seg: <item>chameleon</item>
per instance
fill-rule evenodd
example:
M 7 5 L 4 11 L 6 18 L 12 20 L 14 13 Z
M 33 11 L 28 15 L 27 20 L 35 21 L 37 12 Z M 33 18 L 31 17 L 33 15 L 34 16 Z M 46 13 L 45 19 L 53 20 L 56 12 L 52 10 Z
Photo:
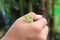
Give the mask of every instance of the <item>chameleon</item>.
M 24 17 L 27 22 L 32 23 L 33 21 L 33 20 L 30 16 L 26 15 Z

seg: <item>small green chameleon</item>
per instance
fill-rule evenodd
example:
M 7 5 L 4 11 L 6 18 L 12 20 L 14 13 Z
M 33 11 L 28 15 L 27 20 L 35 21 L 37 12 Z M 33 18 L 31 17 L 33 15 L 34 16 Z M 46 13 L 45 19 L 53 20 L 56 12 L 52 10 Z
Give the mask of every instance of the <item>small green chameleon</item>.
M 30 16 L 26 15 L 24 17 L 27 22 L 32 23 L 33 21 L 33 20 Z

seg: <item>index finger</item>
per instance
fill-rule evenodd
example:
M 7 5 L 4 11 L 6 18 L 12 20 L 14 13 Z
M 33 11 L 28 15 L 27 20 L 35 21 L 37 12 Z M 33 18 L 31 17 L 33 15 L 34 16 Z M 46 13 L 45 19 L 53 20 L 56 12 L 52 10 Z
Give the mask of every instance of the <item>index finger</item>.
M 47 20 L 44 18 L 43 18 L 39 19 L 39 20 L 32 23 L 33 29 L 37 30 L 39 33 L 47 24 Z

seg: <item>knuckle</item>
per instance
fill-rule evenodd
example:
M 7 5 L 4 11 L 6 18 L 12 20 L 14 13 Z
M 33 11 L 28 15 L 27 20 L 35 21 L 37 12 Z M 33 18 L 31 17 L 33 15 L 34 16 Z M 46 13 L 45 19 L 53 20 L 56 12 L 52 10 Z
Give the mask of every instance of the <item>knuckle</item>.
M 40 40 L 46 40 L 46 38 L 42 38 L 44 37 L 40 38 Z
M 35 32 L 40 32 L 40 28 L 41 29 L 39 25 L 39 28 L 36 24 L 32 24 L 31 27 L 31 29 Z
M 39 27 L 41 26 L 37 27 L 34 27 L 34 29 L 36 32 L 40 32 L 42 28 Z
M 47 40 L 45 39 L 40 39 L 43 40 Z
M 47 24 L 47 19 L 45 18 L 40 19 L 42 20 L 42 22 Z
M 46 18 L 42 18 L 42 20 L 47 21 L 47 19 Z
M 31 17 L 31 16 L 35 16 L 36 14 L 33 12 L 29 12 L 31 13 L 26 14 Z
M 47 32 L 49 32 L 49 30 L 48 25 L 46 29 L 47 29 Z
M 31 12 L 27 14 L 33 15 L 32 14 L 34 15 L 36 13 L 33 12 Z

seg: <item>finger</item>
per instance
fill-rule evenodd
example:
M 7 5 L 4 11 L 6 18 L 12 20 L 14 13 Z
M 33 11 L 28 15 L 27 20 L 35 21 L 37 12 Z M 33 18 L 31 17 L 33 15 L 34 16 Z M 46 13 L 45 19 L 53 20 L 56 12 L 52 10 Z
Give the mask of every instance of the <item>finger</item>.
M 31 12 L 26 15 L 30 16 L 33 20 L 37 20 L 43 16 L 39 15 L 36 15 L 36 13 L 32 12 Z
M 36 20 L 38 20 L 42 18 L 42 15 L 37 15 L 36 18 Z
M 47 25 L 47 20 L 44 18 L 43 18 L 39 19 L 39 20 L 32 23 L 32 25 L 33 29 L 34 29 L 39 32 Z
M 35 20 L 37 15 L 33 12 L 29 12 L 31 13 L 25 14 L 30 17 L 34 20 Z M 19 20 L 23 20 L 24 21 L 25 20 L 26 21 L 24 17 L 25 15 L 21 17 L 20 16 Z
M 36 14 L 33 12 L 29 12 L 31 13 L 26 14 L 34 20 L 36 19 Z
M 34 21 L 38 21 L 37 20 L 42 18 L 42 15 L 37 15 L 33 12 L 29 12 L 31 13 L 25 14 L 27 15 L 33 19 Z M 26 21 L 24 17 L 24 16 L 19 19 L 25 21 Z
M 48 32 L 49 30 L 47 26 L 39 33 L 39 35 L 38 36 L 40 40 L 47 40 Z

